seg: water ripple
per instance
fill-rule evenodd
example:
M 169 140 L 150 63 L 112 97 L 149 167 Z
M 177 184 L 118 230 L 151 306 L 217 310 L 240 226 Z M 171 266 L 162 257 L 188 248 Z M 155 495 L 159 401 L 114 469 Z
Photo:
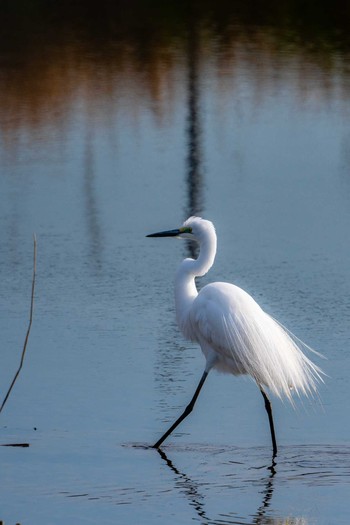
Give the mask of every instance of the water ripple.
M 191 444 L 174 446 L 169 444 L 162 450 L 156 451 L 143 444 L 130 444 L 122 447 L 141 455 L 138 459 L 146 460 L 155 468 L 145 476 L 140 476 L 109 485 L 89 487 L 83 486 L 73 492 L 66 491 L 60 494 L 65 497 L 92 500 L 102 500 L 116 506 L 135 505 L 153 508 L 183 505 L 187 503 L 193 515 L 192 519 L 206 525 L 312 525 L 317 522 L 311 515 L 305 516 L 301 507 L 293 514 L 289 512 L 285 516 L 273 509 L 275 493 L 286 492 L 295 496 L 302 487 L 309 487 L 322 492 L 322 487 L 347 486 L 350 480 L 350 446 L 315 445 L 281 446 L 279 455 L 275 461 L 268 459 L 268 448 L 261 447 L 249 448 Z M 244 513 L 242 507 L 252 509 Z

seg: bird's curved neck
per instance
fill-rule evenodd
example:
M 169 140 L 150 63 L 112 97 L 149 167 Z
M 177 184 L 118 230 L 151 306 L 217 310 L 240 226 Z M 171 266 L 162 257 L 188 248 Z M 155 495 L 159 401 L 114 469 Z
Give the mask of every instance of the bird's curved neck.
M 200 250 L 199 255 L 197 259 L 185 259 L 182 264 L 186 263 L 185 264 L 188 275 L 189 273 L 193 278 L 196 277 L 204 276 L 209 270 L 212 266 L 214 262 L 216 253 L 217 243 L 215 234 L 209 235 L 200 243 Z
M 187 314 L 194 300 L 198 294 L 195 282 L 195 277 L 199 277 L 205 275 L 214 263 L 216 251 L 216 238 L 215 234 L 203 240 L 200 244 L 200 252 L 197 259 L 188 258 L 182 261 L 176 274 L 175 281 L 175 300 L 177 320 L 183 332 L 187 332 L 184 325 L 187 319 Z

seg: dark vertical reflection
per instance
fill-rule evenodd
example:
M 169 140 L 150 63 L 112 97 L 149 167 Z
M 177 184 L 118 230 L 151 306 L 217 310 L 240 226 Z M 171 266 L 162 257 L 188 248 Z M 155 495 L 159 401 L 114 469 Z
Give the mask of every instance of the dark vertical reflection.
M 95 179 L 94 154 L 94 146 L 93 142 L 94 132 L 94 128 L 91 119 L 88 119 L 88 123 L 86 127 L 86 131 L 84 157 L 84 179 L 83 179 L 85 198 L 86 210 L 86 220 L 88 237 L 90 241 L 90 258 L 94 265 L 96 271 L 101 271 L 102 246 L 102 238 L 100 225 L 99 225 L 95 191 L 96 191 Z
M 187 172 L 188 193 L 187 216 L 201 214 L 202 210 L 202 183 L 201 146 L 200 142 L 201 138 L 200 105 L 199 72 L 199 41 L 198 28 L 193 12 L 189 22 L 188 49 L 188 106 L 187 129 L 188 143 Z
M 266 483 L 263 492 L 263 498 L 262 502 L 255 515 L 253 521 L 254 525 L 262 525 L 267 522 L 265 522 L 265 515 L 267 510 L 270 505 L 270 501 L 272 497 L 274 488 L 273 483 L 276 472 L 275 467 L 276 463 L 273 457 L 272 459 L 272 463 L 267 469 L 270 473 L 266 480 Z
M 187 86 L 188 90 L 187 105 L 188 103 L 187 122 L 187 145 L 188 149 L 187 160 L 187 187 L 188 191 L 187 198 L 186 218 L 193 215 L 201 215 L 203 210 L 202 193 L 202 181 L 201 144 L 200 94 L 200 79 L 199 68 L 200 50 L 198 24 L 195 7 L 192 5 L 190 9 L 188 28 L 187 62 L 188 66 L 188 81 Z M 189 256 L 195 258 L 198 253 L 197 245 L 192 243 L 188 243 L 188 248 Z
M 200 493 L 199 488 L 200 485 L 192 480 L 188 475 L 178 469 L 162 449 L 158 449 L 158 452 L 167 466 L 175 475 L 175 484 L 182 494 L 185 494 L 189 502 L 190 506 L 194 508 L 203 525 L 231 525 L 239 523 L 233 518 L 228 517 L 223 518 L 223 516 L 218 520 L 209 517 L 205 509 L 205 499 L 204 495 Z M 252 518 L 252 525 L 276 524 L 287 523 L 291 525 L 299 522 L 299 518 L 288 517 L 285 521 L 279 517 L 275 519 L 266 515 L 269 508 L 274 489 L 274 478 L 276 474 L 276 463 L 273 458 L 271 465 L 262 468 L 270 473 L 260 481 L 265 485 L 262 492 L 263 498 L 261 504 Z M 306 524 L 306 520 L 302 522 Z
M 198 491 L 198 487 L 196 483 L 184 473 L 178 470 L 173 463 L 167 456 L 163 450 L 157 449 L 159 454 L 169 468 L 176 476 L 176 480 L 175 485 L 180 489 L 181 493 L 184 493 L 188 499 L 191 506 L 194 508 L 202 523 L 208 523 L 209 520 L 204 509 L 204 497 Z

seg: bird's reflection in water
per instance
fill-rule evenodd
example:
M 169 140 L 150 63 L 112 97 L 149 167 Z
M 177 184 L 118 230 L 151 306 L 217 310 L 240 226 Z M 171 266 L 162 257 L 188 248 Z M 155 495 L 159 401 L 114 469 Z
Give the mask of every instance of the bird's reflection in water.
M 205 501 L 203 495 L 199 493 L 198 489 L 198 485 L 188 476 L 184 473 L 178 470 L 173 463 L 162 449 L 158 448 L 157 450 L 159 454 L 166 464 L 176 475 L 176 486 L 188 497 L 189 503 L 196 511 L 198 515 L 203 521 L 203 523 L 211 523 L 204 509 L 204 505 Z
M 261 525 L 269 523 L 273 524 L 274 523 L 282 523 L 279 521 L 277 522 L 271 521 L 269 517 L 267 522 L 265 514 L 267 510 L 270 505 L 270 501 L 272 497 L 273 493 L 273 480 L 276 473 L 276 466 L 275 457 L 273 455 L 271 465 L 268 466 L 267 469 L 270 473 L 266 479 L 266 484 L 263 491 L 263 500 L 254 517 L 253 520 L 254 525 Z
M 244 522 L 240 517 L 239 521 L 229 517 L 223 518 L 222 516 L 218 519 L 210 518 L 205 509 L 205 497 L 199 490 L 200 486 L 185 473 L 181 471 L 175 466 L 173 462 L 162 449 L 156 449 L 167 466 L 175 475 L 175 485 L 188 499 L 190 506 L 194 508 L 203 525 L 307 525 L 307 520 L 303 517 L 295 517 L 288 516 L 287 518 L 275 517 L 266 515 L 273 495 L 274 487 L 274 480 L 276 473 L 276 463 L 273 457 L 270 466 L 262 467 L 268 471 L 268 475 L 262 480 L 265 484 L 262 493 L 263 497 L 262 502 L 253 516 Z

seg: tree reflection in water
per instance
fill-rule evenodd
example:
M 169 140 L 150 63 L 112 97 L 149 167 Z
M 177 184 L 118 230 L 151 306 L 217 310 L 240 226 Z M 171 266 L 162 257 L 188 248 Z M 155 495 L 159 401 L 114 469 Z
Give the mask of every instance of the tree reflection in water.
M 282 3 L 271 1 L 268 9 L 262 9 L 260 3 L 253 0 L 190 2 L 163 3 L 137 0 L 133 2 L 100 2 L 86 1 L 50 3 L 35 0 L 28 6 L 28 2 L 2 2 L 0 9 L 0 95 L 1 136 L 7 148 L 14 148 L 13 138 L 24 129 L 31 132 L 30 140 L 35 142 L 35 131 L 43 127 L 55 125 L 63 137 L 73 109 L 82 96 L 86 98 L 89 109 L 99 115 L 102 106 L 96 103 L 96 97 L 109 99 L 114 108 L 119 104 L 125 109 L 126 97 L 130 102 L 131 119 L 147 101 L 158 119 L 169 115 L 183 84 L 181 78 L 183 66 L 188 70 L 188 137 L 189 143 L 188 166 L 192 178 L 200 177 L 199 152 L 200 121 L 198 113 L 198 72 L 213 69 L 217 77 L 216 89 L 220 98 L 230 95 L 232 86 L 225 83 L 225 78 L 236 80 L 239 71 L 245 70 L 258 100 L 280 82 L 281 77 L 293 70 L 293 78 L 288 78 L 294 91 L 299 92 L 299 102 L 318 97 L 329 100 L 333 93 L 346 100 L 350 99 L 348 57 L 350 49 L 350 7 L 339 0 L 314 2 L 308 6 L 292 0 Z M 191 195 L 189 206 L 197 214 L 202 207 L 200 196 Z

